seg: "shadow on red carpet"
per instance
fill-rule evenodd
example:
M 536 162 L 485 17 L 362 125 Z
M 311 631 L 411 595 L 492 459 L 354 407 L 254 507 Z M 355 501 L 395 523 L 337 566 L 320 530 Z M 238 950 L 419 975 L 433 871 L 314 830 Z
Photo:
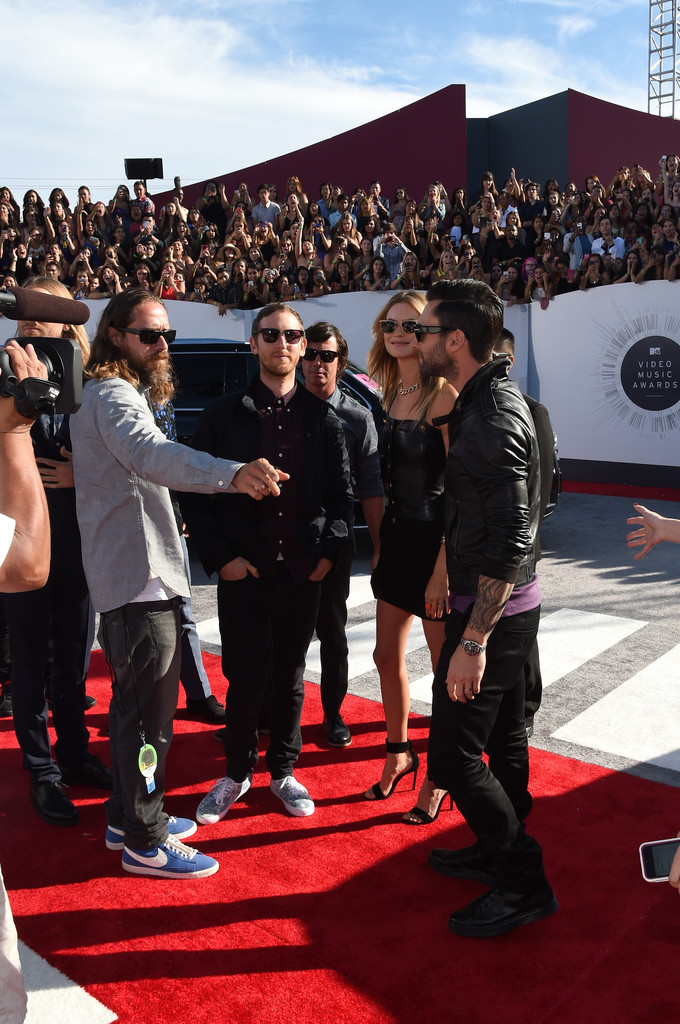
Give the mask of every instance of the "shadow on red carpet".
M 103 796 L 92 789 L 69 789 L 82 817 L 78 826 L 60 829 L 42 823 L 28 803 L 28 785 L 9 720 L 0 723 L 0 768 L 3 780 L 1 859 L 21 939 L 116 1013 L 123 1024 L 185 1021 L 189 1024 L 432 1024 L 643 1024 L 670 1024 L 680 1019 L 676 972 L 680 902 L 667 885 L 650 886 L 641 880 L 637 850 L 640 841 L 674 835 L 680 825 L 680 794 L 673 788 L 536 750 L 532 754 L 532 791 L 536 799 L 529 826 L 544 847 L 547 873 L 560 902 L 559 914 L 503 937 L 486 941 L 454 937 L 447 929 L 448 914 L 484 891 L 478 884 L 441 877 L 426 866 L 430 848 L 466 846 L 472 838 L 457 811 L 443 811 L 434 825 L 419 828 L 402 825 L 400 815 L 415 803 L 404 784 L 388 802 L 368 803 L 361 793 L 380 776 L 384 747 L 381 706 L 350 696 L 342 708 L 355 740 L 346 751 L 325 747 L 317 687 L 309 684 L 303 719 L 304 748 L 296 772 L 316 800 L 316 815 L 298 820 L 286 815 L 268 787 L 269 778 L 261 760 L 250 791 L 222 823 L 200 829 L 190 841 L 220 860 L 220 871 L 208 879 L 184 882 L 128 876 L 120 868 L 120 854 L 105 849 Z M 167 810 L 192 817 L 199 799 L 224 771 L 223 753 L 209 726 L 188 721 L 180 710 L 169 760 Z M 94 751 L 108 761 L 108 743 L 99 733 L 106 720 L 108 677 L 101 654 L 94 656 L 87 689 L 99 702 L 87 715 Z M 425 751 L 427 719 L 412 718 L 415 749 Z M 218 659 L 205 656 L 217 695 L 224 694 Z

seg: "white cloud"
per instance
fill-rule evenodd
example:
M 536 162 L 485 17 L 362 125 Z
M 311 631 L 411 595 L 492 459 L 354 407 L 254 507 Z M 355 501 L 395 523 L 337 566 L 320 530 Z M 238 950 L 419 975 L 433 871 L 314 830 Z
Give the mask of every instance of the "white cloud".
M 382 84 L 382 70 L 376 65 L 359 66 L 282 47 L 273 58 L 269 45 L 260 52 L 250 20 L 256 16 L 252 4 L 234 3 L 227 6 L 239 14 L 227 21 L 211 16 L 212 4 L 201 3 L 190 18 L 185 17 L 186 3 L 160 10 L 152 6 L 136 9 L 134 15 L 105 6 L 100 0 L 66 0 L 63 6 L 47 5 L 40 17 L 41 30 L 32 37 L 31 67 L 53 69 L 45 76 L 26 74 L 26 50 L 8 48 L 3 60 L 5 79 L 23 82 L 16 94 L 19 103 L 5 114 L 5 176 L 24 179 L 23 192 L 48 172 L 50 184 L 67 180 L 106 181 L 112 188 L 123 175 L 123 156 L 163 156 L 166 178 L 179 174 L 187 182 L 218 174 L 310 144 L 380 116 L 419 97 L 417 92 Z M 3 20 L 6 36 L 20 38 L 26 25 L 16 10 Z M 91 27 L 91 32 L 73 32 L 79 25 Z
M 557 29 L 560 40 L 562 41 L 575 36 L 580 35 L 596 27 L 596 23 L 592 18 L 581 16 L 568 15 L 557 19 Z

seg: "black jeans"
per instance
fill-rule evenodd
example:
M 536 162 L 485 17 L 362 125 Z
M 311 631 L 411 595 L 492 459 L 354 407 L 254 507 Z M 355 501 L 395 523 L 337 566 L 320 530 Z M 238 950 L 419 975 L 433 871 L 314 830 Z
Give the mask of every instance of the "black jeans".
M 102 614 L 100 620 L 99 638 L 113 675 L 109 722 L 109 732 L 114 792 L 106 803 L 108 823 L 125 831 L 125 845 L 135 849 L 152 849 L 167 839 L 167 816 L 163 809 L 165 786 L 165 763 L 173 733 L 173 717 L 177 707 L 180 663 L 180 597 L 167 601 L 129 604 Z M 150 795 L 138 765 L 138 756 L 142 742 L 140 735 L 140 719 L 145 733 L 145 741 L 155 747 L 158 757 L 154 791 Z
M 295 585 L 283 563 L 278 562 L 274 575 L 257 578 L 250 575 L 239 581 L 218 581 L 218 610 L 222 647 L 222 667 L 229 684 L 226 697 L 226 732 L 225 736 L 226 774 L 236 781 L 243 781 L 252 771 L 258 759 L 258 720 L 261 706 L 271 684 L 269 703 L 270 744 L 266 754 L 267 764 L 273 780 L 291 775 L 302 746 L 300 721 L 304 697 L 304 672 L 306 655 L 313 632 L 318 610 L 320 584 L 307 581 Z
M 545 884 L 540 845 L 524 830 L 524 821 L 533 804 L 528 788 L 529 765 L 527 740 L 524 722 L 524 677 L 521 670 L 536 637 L 541 609 L 537 609 L 500 619 L 488 642 L 486 664 L 480 692 L 471 703 L 452 702 L 445 687 L 449 661 L 464 631 L 470 613 L 451 612 L 447 621 L 445 642 L 434 679 L 432 714 L 428 755 L 428 774 L 437 787 L 448 790 L 480 843 L 496 864 L 499 887 L 505 891 L 524 892 Z M 481 758 L 485 749 L 489 757 L 488 767 Z
M 349 595 L 351 570 L 354 554 L 354 544 L 352 538 L 345 546 L 337 561 L 321 582 L 321 591 L 316 626 L 316 631 L 320 644 L 321 678 L 320 691 L 324 713 L 327 721 L 332 722 L 338 715 L 348 688 L 348 646 L 345 629 L 347 620 L 347 600 Z

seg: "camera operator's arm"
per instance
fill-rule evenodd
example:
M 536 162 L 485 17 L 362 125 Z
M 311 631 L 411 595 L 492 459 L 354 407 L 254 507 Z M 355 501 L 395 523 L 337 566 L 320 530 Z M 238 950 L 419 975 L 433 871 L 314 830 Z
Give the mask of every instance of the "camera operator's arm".
M 0 568 L 0 591 L 10 593 L 38 589 L 45 585 L 49 573 L 50 555 L 50 530 L 45 493 L 34 457 L 30 431 L 33 421 L 20 415 L 15 407 L 13 398 L 0 398 L 0 512 L 15 521 L 14 536 L 8 553 Z M 45 369 L 38 359 L 32 345 L 27 344 L 25 350 L 15 341 L 10 341 L 6 347 L 15 374 L 19 381 L 29 377 L 47 378 Z

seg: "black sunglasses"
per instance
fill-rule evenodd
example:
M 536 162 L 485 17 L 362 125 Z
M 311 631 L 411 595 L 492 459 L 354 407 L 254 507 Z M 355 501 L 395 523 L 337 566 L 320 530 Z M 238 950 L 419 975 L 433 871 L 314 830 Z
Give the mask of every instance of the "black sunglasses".
M 168 345 L 174 342 L 177 334 L 177 330 L 167 329 L 155 329 L 145 328 L 141 329 L 125 328 L 117 328 L 124 333 L 131 333 L 137 335 L 141 343 L 145 345 L 154 345 L 163 337 Z
M 424 325 L 419 323 L 415 323 L 414 332 L 418 340 L 421 340 L 424 335 L 429 334 L 435 334 L 444 332 L 450 329 L 437 325 Z
M 407 320 L 400 323 L 391 319 L 379 321 L 383 334 L 390 334 L 397 330 L 399 326 L 404 334 L 412 334 L 416 333 L 417 321 L 413 320 Z
M 308 347 L 303 355 L 303 359 L 312 363 L 318 356 L 323 363 L 332 363 L 335 359 L 339 357 L 339 352 L 331 350 L 322 350 Z
M 257 333 L 261 335 L 264 341 L 268 343 L 275 343 L 282 334 L 288 344 L 297 344 L 304 336 L 304 330 L 281 330 L 273 328 L 261 328 Z

